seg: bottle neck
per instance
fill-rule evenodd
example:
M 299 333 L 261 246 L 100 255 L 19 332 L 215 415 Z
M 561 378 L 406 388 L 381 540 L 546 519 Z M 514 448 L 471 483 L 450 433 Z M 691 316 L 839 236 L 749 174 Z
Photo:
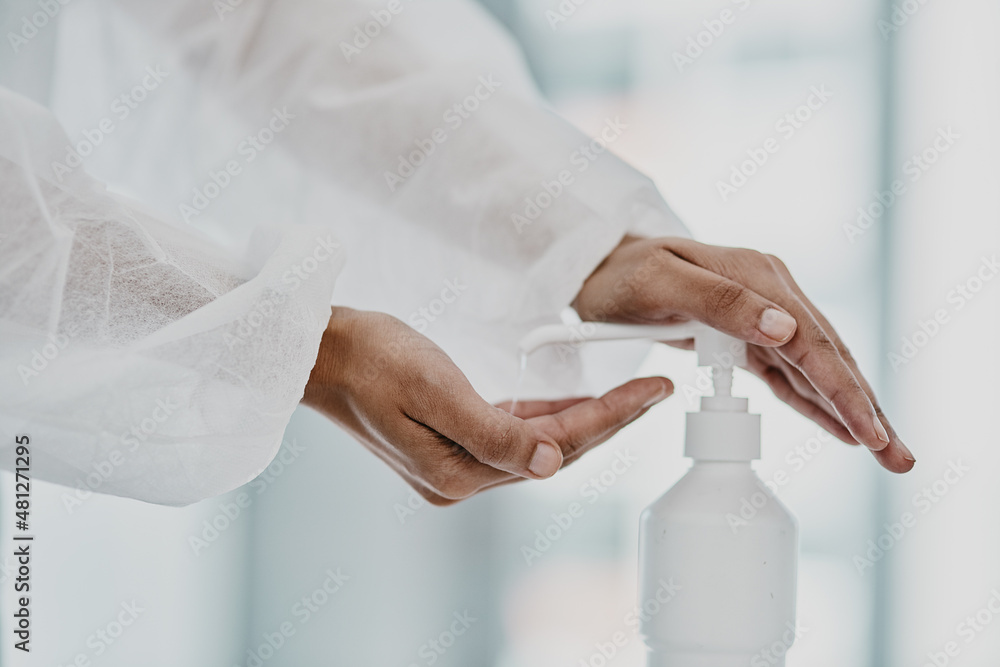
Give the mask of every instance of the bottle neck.
M 703 411 L 686 414 L 685 455 L 695 460 L 748 462 L 760 458 L 760 416 L 742 411 L 724 410 L 715 410 L 717 402 L 741 401 L 745 403 L 745 399 L 726 397 L 704 397 L 702 401 Z
M 723 461 L 711 460 L 693 459 L 693 467 L 697 467 L 703 469 L 720 470 L 718 471 L 729 470 L 752 470 L 752 460 Z

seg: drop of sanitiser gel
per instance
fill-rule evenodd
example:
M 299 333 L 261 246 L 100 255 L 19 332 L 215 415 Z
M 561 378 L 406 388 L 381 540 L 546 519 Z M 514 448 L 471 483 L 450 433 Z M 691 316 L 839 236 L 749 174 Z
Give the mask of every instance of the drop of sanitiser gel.
M 510 411 L 511 415 L 516 415 L 516 410 L 519 401 L 522 385 L 526 374 L 527 360 L 527 354 L 522 352 L 519 356 L 519 370 L 511 402 Z

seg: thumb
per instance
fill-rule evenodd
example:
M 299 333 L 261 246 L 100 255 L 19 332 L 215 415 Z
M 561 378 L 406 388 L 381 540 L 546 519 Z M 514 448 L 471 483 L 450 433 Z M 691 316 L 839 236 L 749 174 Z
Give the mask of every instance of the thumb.
M 463 447 L 478 461 L 491 467 L 523 477 L 535 479 L 544 479 L 552 476 L 563 466 L 563 451 L 554 439 L 525 420 L 516 417 L 501 409 L 482 401 L 482 405 L 452 427 L 441 427 L 436 430 Z
M 528 478 L 543 479 L 553 475 L 562 467 L 564 456 L 578 456 L 606 440 L 623 427 L 645 412 L 649 407 L 670 395 L 674 388 L 667 378 L 652 377 L 633 380 L 608 392 L 599 398 L 576 401 L 561 411 L 524 421 L 507 414 L 500 419 L 513 420 L 484 440 L 461 444 L 479 460 L 492 466 Z
M 795 319 L 782 307 L 752 290 L 730 279 L 685 261 L 679 269 L 680 278 L 678 282 L 682 287 L 673 299 L 682 313 L 725 333 L 753 344 L 771 347 L 779 346 L 791 340 L 797 326 Z
M 435 416 L 427 425 L 461 446 L 480 462 L 497 469 L 530 479 L 544 479 L 552 476 L 562 467 L 564 455 L 586 449 L 604 440 L 656 402 L 672 393 L 672 384 L 664 378 L 646 378 L 632 381 L 599 398 L 572 402 L 572 406 L 553 415 L 546 415 L 526 421 L 488 403 L 471 389 L 454 395 L 451 409 L 435 409 Z
M 454 377 L 450 378 L 448 391 L 431 391 L 436 400 L 426 402 L 426 409 L 415 410 L 413 416 L 430 428 L 463 448 L 478 461 L 493 468 L 531 479 L 541 479 L 549 477 L 559 470 L 563 462 L 562 450 L 555 440 L 530 423 L 488 403 L 479 395 L 464 376 L 455 369 Z

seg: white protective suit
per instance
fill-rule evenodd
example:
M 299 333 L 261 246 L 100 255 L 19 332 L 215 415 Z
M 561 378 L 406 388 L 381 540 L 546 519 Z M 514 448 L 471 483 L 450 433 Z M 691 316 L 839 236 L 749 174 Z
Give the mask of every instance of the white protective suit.
M 15 434 L 31 436 L 34 477 L 175 506 L 225 492 L 252 479 L 274 456 L 312 368 L 331 303 L 391 313 L 428 335 L 447 351 L 489 401 L 510 397 L 516 372 L 515 343 L 529 328 L 558 319 L 585 279 L 627 232 L 646 235 L 686 234 L 651 182 L 545 108 L 511 39 L 476 5 L 458 1 L 258 0 L 15 0 L 5 5 L 3 54 L 0 61 L 0 456 L 10 468 Z

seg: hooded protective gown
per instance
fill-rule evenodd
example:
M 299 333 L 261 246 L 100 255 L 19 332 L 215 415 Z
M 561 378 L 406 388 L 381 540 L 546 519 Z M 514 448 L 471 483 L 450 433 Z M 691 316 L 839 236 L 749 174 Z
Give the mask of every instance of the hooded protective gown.
M 158 503 L 181 505 L 227 491 L 252 479 L 272 459 L 309 376 L 332 303 L 391 313 L 441 344 L 489 401 L 511 396 L 516 372 L 515 343 L 529 328 L 558 319 L 587 276 L 628 232 L 645 235 L 687 234 L 649 180 L 603 149 L 625 128 L 613 117 L 595 137 L 586 136 L 545 108 L 511 39 L 478 7 L 465 2 L 320 0 L 16 1 L 5 4 L 3 53 L 0 57 L 0 446 L 4 466 L 12 466 L 15 435 L 30 435 L 35 478 Z

